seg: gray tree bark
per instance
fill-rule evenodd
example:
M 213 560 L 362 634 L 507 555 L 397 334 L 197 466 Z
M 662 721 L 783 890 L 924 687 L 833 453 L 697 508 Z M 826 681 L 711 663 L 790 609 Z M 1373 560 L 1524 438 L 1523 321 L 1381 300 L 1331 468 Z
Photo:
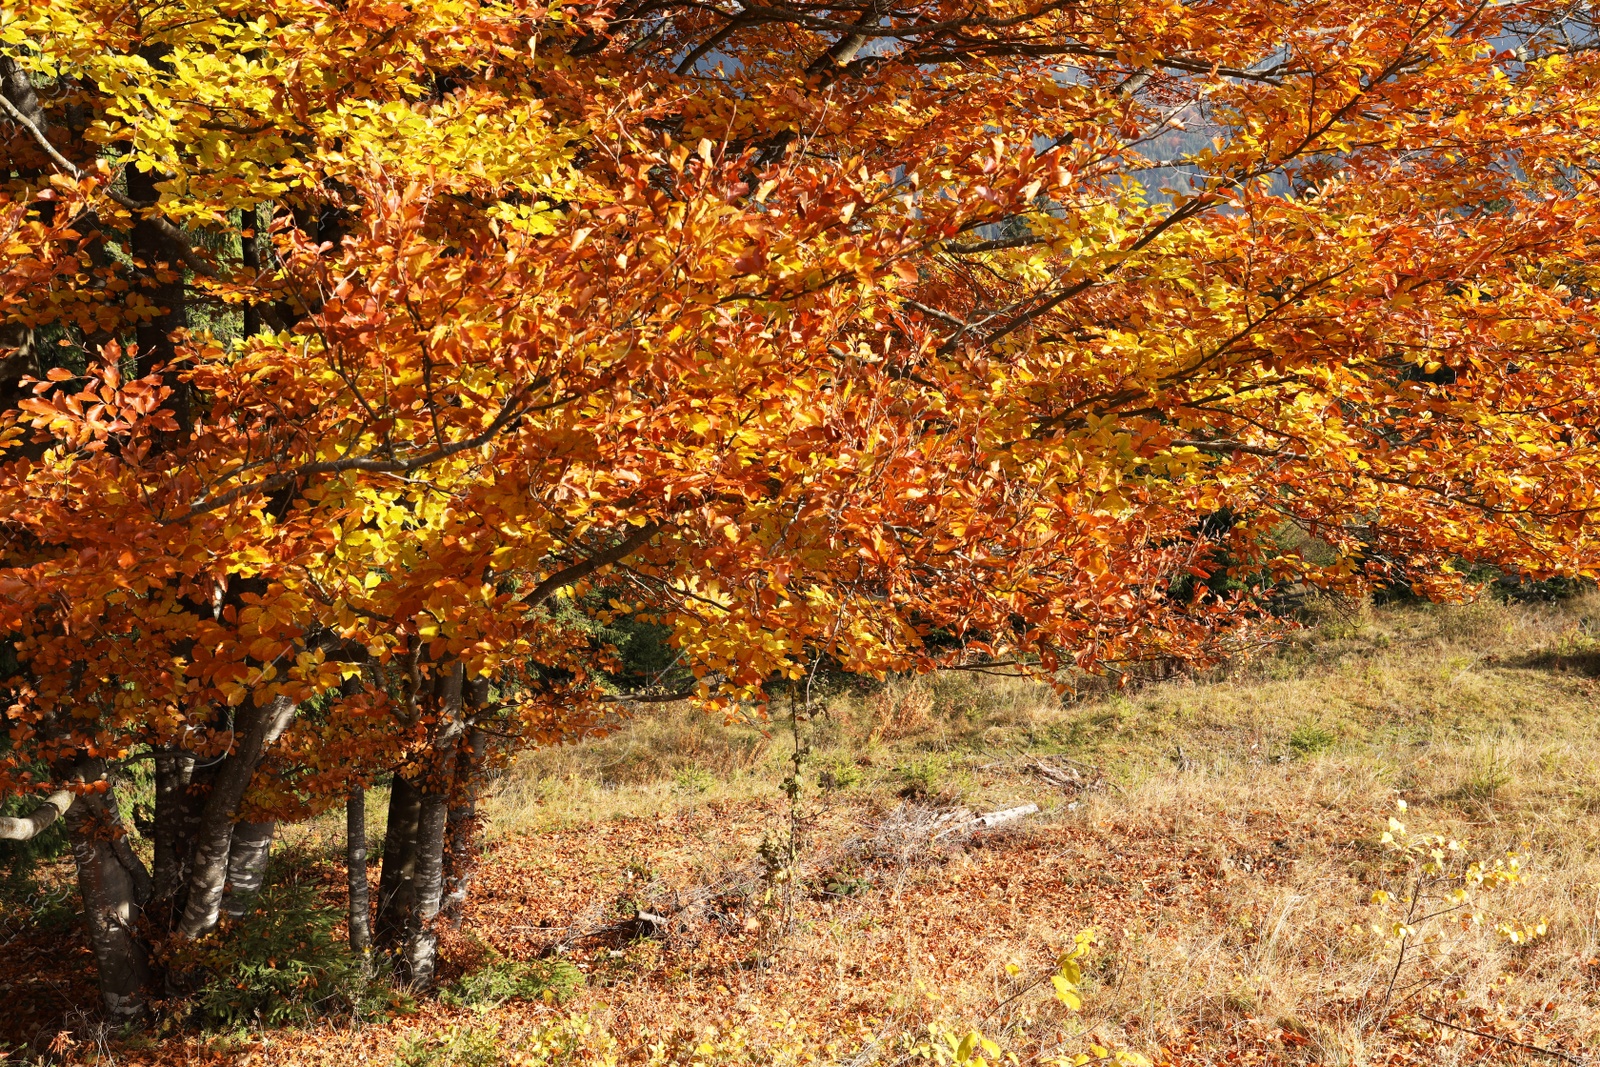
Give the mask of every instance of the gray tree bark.
M 446 831 L 457 753 L 464 728 L 463 705 L 464 669 L 459 664 L 436 675 L 432 700 L 437 711 L 431 762 L 414 782 L 396 775 L 391 801 L 390 837 L 386 838 L 383 876 L 380 883 L 379 942 L 398 946 L 397 960 L 400 976 L 418 989 L 431 985 L 436 967 L 438 936 L 435 928 L 443 904 Z M 395 846 L 393 874 L 391 878 L 391 845 Z M 396 841 L 396 831 L 405 836 Z
M 42 132 L 48 131 L 48 120 L 41 103 L 27 73 L 11 58 L 0 55 L 0 91 L 30 123 Z
M 145 1013 L 144 991 L 151 979 L 147 953 L 135 930 L 150 877 L 128 847 L 114 792 L 107 791 L 78 794 L 64 818 L 72 848 L 104 1008 L 109 1018 L 118 1023 L 135 1020 Z M 75 776 L 86 782 L 103 782 L 105 769 L 99 760 L 85 760 L 75 768 Z
M 0 398 L 15 390 L 24 376 L 44 373 L 37 360 L 35 331 L 21 321 L 0 323 Z M 46 113 L 27 73 L 9 57 L 0 56 L 0 94 L 43 134 L 49 129 Z
M 141 374 L 147 374 L 159 366 L 170 366 L 176 355 L 172 333 L 187 326 L 186 296 L 181 259 L 154 220 L 142 218 L 133 227 L 130 236 L 130 253 L 137 259 L 150 265 L 147 292 L 151 300 L 162 309 L 159 315 L 138 325 L 134 333 L 139 347 L 138 364 Z M 143 173 L 130 166 L 126 171 L 128 195 L 141 203 L 153 203 L 158 199 L 157 184 L 169 177 L 154 171 Z M 181 425 L 187 425 L 187 404 L 175 394 L 173 403 Z M 164 278 L 157 275 L 157 263 L 172 277 Z
M 71 791 L 63 790 L 51 795 L 30 814 L 20 817 L 0 817 L 0 840 L 23 841 L 29 840 L 41 833 L 67 812 L 76 797 Z
M 379 884 L 375 944 L 384 949 L 396 948 L 403 936 L 405 918 L 410 912 L 414 901 L 417 835 L 420 823 L 422 792 L 409 780 L 397 773 L 392 781 Z
M 442 793 L 423 793 L 417 834 L 413 905 L 406 919 L 400 965 L 400 973 L 413 987 L 424 989 L 431 986 L 437 962 L 438 934 L 435 927 L 443 902 L 443 876 L 445 835 L 449 802 L 448 794 Z
M 183 753 L 174 752 L 156 755 L 154 763 L 154 850 L 152 874 L 155 900 L 177 900 L 188 878 L 191 835 L 191 812 L 195 805 L 190 795 L 195 765 L 194 756 Z
M 219 764 L 195 839 L 187 899 L 176 931 L 182 938 L 195 938 L 214 928 L 219 919 L 227 878 L 233 833 L 239 807 L 267 746 L 277 739 L 292 720 L 296 704 L 280 696 L 263 707 L 254 706 L 241 710 L 235 721 L 236 750 Z
M 238 822 L 233 828 L 230 842 L 223 909 L 226 914 L 235 919 L 242 917 L 263 885 L 276 823 L 272 821 L 260 822 Z
M 364 788 L 354 787 L 347 800 L 347 858 L 349 943 L 352 951 L 366 955 L 372 946 L 371 911 L 370 907 L 365 806 L 366 797 Z
M 469 728 L 457 757 L 454 786 L 449 807 L 446 830 L 443 917 L 453 925 L 460 925 L 475 868 L 478 825 L 476 803 L 488 737 L 481 729 Z
M 252 208 L 241 211 L 241 266 L 253 276 L 259 274 L 261 267 L 261 251 L 266 242 L 264 235 L 259 232 L 259 209 Z M 243 305 L 243 332 L 246 338 L 262 333 L 262 321 L 260 309 L 253 300 Z

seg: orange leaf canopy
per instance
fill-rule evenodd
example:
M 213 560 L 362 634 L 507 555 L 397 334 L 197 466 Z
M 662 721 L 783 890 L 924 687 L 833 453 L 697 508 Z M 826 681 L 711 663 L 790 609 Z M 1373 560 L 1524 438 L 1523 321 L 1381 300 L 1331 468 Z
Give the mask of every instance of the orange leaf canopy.
M 39 377 L 0 422 L 0 626 L 15 642 L 11 735 L 31 757 L 86 743 L 109 755 L 146 745 L 224 748 L 226 707 L 288 694 L 307 708 L 283 742 L 285 811 L 403 759 L 422 729 L 404 706 L 418 679 L 445 662 L 492 680 L 520 741 L 550 741 L 605 722 L 608 655 L 594 628 L 622 612 L 657 618 L 711 700 L 758 700 L 773 677 L 800 678 L 820 653 L 859 673 L 925 669 L 975 654 L 1087 670 L 1152 657 L 1207 661 L 1245 639 L 1263 616 L 1248 589 L 1223 592 L 1218 570 L 1345 589 L 1396 576 L 1440 595 L 1458 587 L 1462 560 L 1542 575 L 1591 573 L 1595 497 L 1596 57 L 1569 4 L 1417 2 L 891 0 L 887 3 L 537 5 L 520 0 L 18 1 L 0 19 L 0 50 L 88 119 L 38 132 L 73 157 L 69 174 L 15 123 L 6 132 L 20 165 L 0 206 L 0 295 L 8 320 L 61 340 L 65 370 Z M 125 342 L 161 311 L 151 285 L 187 270 L 114 253 L 138 218 L 167 220 L 189 238 L 195 307 L 175 365 L 150 367 Z M 123 173 L 157 173 L 155 203 L 110 199 Z M 271 233 L 270 254 L 253 267 L 240 261 L 240 229 Z M 248 337 L 238 327 L 241 307 L 264 308 L 269 327 Z

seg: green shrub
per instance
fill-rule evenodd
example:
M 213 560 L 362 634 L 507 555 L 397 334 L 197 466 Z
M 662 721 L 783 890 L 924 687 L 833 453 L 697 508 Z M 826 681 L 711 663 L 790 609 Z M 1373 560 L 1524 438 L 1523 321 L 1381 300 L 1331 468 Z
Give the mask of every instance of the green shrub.
M 948 761 L 940 757 L 930 756 L 923 759 L 900 764 L 894 768 L 902 783 L 901 795 L 912 798 L 931 798 L 940 794 L 948 767 Z
M 1479 753 L 1472 765 L 1465 770 L 1456 789 L 1448 797 L 1455 800 L 1485 802 L 1495 799 L 1505 788 L 1513 783 L 1514 777 L 1509 766 L 1493 750 Z
M 405 1007 L 405 999 L 381 976 L 372 974 L 364 960 L 352 953 L 335 931 L 343 917 L 341 911 L 326 904 L 311 887 L 291 884 L 264 887 L 248 915 L 183 950 L 171 963 L 173 969 L 199 979 L 193 1000 L 195 1013 L 207 1024 L 220 1027 L 304 1025 L 329 1016 L 380 1017 Z
M 854 871 L 842 870 L 834 870 L 823 874 L 818 881 L 821 891 L 830 897 L 853 897 L 870 891 L 875 885 L 873 880 Z
M 1331 747 L 1337 741 L 1337 735 L 1319 724 L 1307 723 L 1299 726 L 1289 735 L 1288 744 L 1295 755 L 1303 758 L 1317 754 Z
M 75 883 L 48 884 L 37 879 L 36 866 L 41 858 L 52 858 L 56 853 L 54 839 L 34 849 L 35 841 L 0 843 L 0 925 L 8 927 L 24 925 L 41 930 L 64 930 L 80 923 L 79 900 Z M 46 830 L 45 834 L 57 834 L 59 822 Z M 6 1061 L 0 1055 L 0 1064 Z
M 836 757 L 825 762 L 818 772 L 818 783 L 824 790 L 843 790 L 848 789 L 860 783 L 862 779 L 861 769 L 851 760 L 843 757 Z
M 497 1023 L 451 1029 L 437 1035 L 416 1037 L 401 1047 L 392 1067 L 499 1067 L 510 1062 L 531 1067 L 569 1067 L 574 1064 L 587 1064 L 593 1067 L 617 1067 L 622 1060 L 622 1046 L 614 1036 L 588 1016 L 577 1015 L 538 1022 L 530 1028 L 504 1027 Z M 657 1051 L 663 1043 L 649 1045 L 647 1060 L 628 1060 L 660 1067 L 665 1063 Z
M 506 1058 L 498 1040 L 498 1029 L 491 1028 L 454 1028 L 437 1037 L 421 1037 L 408 1041 L 399 1049 L 393 1067 L 500 1067 Z
M 573 996 L 584 984 L 584 975 L 576 966 L 566 960 L 552 959 L 529 961 L 497 960 L 463 977 L 441 993 L 440 999 L 446 1003 L 490 1009 L 511 1000 L 543 1000 L 561 1003 Z
M 0 841 L 0 922 L 24 922 L 37 927 L 60 928 L 77 922 L 77 904 L 75 887 L 45 885 L 37 879 L 39 863 L 60 857 L 69 851 L 63 821 L 57 818 L 48 828 L 27 841 Z M 23 817 L 37 809 L 42 799 L 33 794 L 0 798 L 0 816 Z M 0 749 L 4 748 L 4 739 L 0 737 Z
M 674 787 L 678 792 L 688 794 L 701 794 L 706 792 L 716 784 L 716 779 L 712 774 L 700 768 L 691 766 L 676 770 L 673 775 Z

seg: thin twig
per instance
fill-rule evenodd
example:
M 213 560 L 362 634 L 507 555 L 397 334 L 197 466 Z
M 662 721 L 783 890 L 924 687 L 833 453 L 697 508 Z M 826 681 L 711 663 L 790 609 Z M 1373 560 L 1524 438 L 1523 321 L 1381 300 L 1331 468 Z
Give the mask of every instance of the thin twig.
M 1486 1031 L 1462 1026 L 1418 1012 L 1417 1017 L 1438 1025 L 1498 1042 L 1504 1044 L 1566 1061 L 1584 1067 L 1585 1061 L 1566 1053 L 1557 1050 L 1522 1042 Z
M 1394 987 L 1406 959 L 1411 938 L 1409 934 L 1401 935 L 1395 966 L 1390 975 L 1383 999 L 1383 1005 L 1389 1005 Z M 1412 927 L 1416 918 L 1417 906 L 1423 890 L 1423 880 L 1419 874 L 1408 906 L 1404 925 L 1408 928 Z

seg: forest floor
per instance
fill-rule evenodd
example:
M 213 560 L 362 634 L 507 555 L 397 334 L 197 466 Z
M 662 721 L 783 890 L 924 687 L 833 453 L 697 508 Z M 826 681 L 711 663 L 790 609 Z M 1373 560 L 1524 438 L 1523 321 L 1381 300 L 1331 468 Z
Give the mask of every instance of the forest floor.
M 795 743 L 790 723 L 732 724 L 666 708 L 602 740 L 531 754 L 501 779 L 491 800 L 481 869 L 461 931 L 446 935 L 443 981 L 459 992 L 381 1020 L 115 1038 L 93 1028 L 91 965 L 66 893 L 69 861 L 44 863 L 30 896 L 11 895 L 0 914 L 0 980 L 7 1040 L 66 1062 L 478 1066 L 506 1063 L 773 1064 L 950 1062 L 928 1032 L 982 1032 L 1023 1063 L 1072 1063 L 1098 1046 L 1134 1051 L 1155 1064 L 1584 1064 L 1600 1042 L 1600 639 L 1600 600 L 1551 605 L 1498 604 L 1329 611 L 1276 653 L 1214 679 L 1173 680 L 1070 700 L 1018 680 L 966 673 L 828 697 L 827 710 L 799 728 L 810 750 L 796 804 L 781 791 Z M 1495 889 L 1472 887 L 1469 907 L 1417 923 L 1397 940 L 1417 869 L 1381 840 L 1394 816 L 1415 836 L 1437 832 L 1464 844 L 1445 860 L 1517 857 L 1524 877 Z M 342 908 L 339 827 L 329 819 L 286 831 L 276 877 L 313 886 Z M 584 976 L 570 996 L 512 999 L 485 977 L 561 959 Z M 1057 957 L 1092 927 L 1077 1012 L 1051 995 Z M 964 825 L 950 811 L 987 812 L 1030 804 L 1041 810 L 992 829 Z M 381 828 L 381 797 L 372 797 L 374 839 Z

